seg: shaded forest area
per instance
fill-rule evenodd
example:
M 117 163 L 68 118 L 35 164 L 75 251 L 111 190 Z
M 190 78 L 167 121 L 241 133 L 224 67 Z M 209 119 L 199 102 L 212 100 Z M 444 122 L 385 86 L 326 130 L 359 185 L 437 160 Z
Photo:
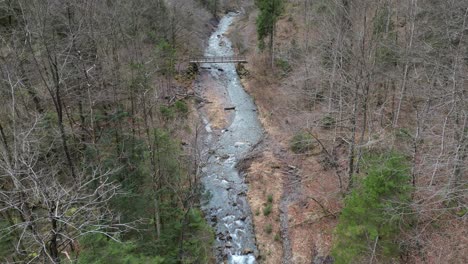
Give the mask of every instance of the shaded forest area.
M 178 67 L 185 57 L 204 51 L 204 42 L 214 26 L 210 10 L 215 10 L 212 1 L 190 1 L 138 0 L 126 1 L 52 0 L 0 0 L 0 189 L 0 263 L 207 263 L 211 258 L 212 233 L 198 208 L 200 194 L 198 169 L 200 162 L 197 144 L 199 126 L 188 88 L 194 76 L 179 71 Z

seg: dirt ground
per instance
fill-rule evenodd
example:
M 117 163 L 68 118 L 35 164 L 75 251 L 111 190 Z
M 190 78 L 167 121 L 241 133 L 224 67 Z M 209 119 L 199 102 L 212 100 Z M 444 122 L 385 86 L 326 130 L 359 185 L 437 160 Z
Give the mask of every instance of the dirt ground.
M 289 141 L 293 134 L 293 130 L 281 125 L 281 120 L 289 120 L 288 123 L 295 122 L 293 118 L 281 115 L 281 111 L 275 111 L 274 107 L 282 103 L 270 100 L 275 97 L 265 96 L 265 91 L 258 91 L 251 87 L 258 87 L 255 79 L 243 80 L 245 89 L 254 97 L 258 107 L 261 121 L 268 136 L 261 148 L 261 154 L 253 161 L 248 169 L 249 190 L 248 195 L 251 206 L 254 213 L 254 222 L 258 244 L 262 257 L 263 263 L 282 263 L 284 257 L 283 246 L 284 239 L 289 239 L 290 249 L 290 263 L 309 263 L 315 258 L 326 257 L 330 251 L 333 230 L 337 222 L 334 214 L 340 209 L 339 181 L 333 172 L 325 170 L 319 162 L 320 156 L 298 155 L 291 152 L 289 148 Z M 276 236 L 280 233 L 280 206 L 282 199 L 286 200 L 286 206 L 288 221 L 286 233 L 287 237 Z M 273 196 L 273 210 L 270 216 L 266 217 L 261 213 L 267 202 L 268 195 Z M 273 232 L 269 233 L 264 231 L 269 224 L 273 227 Z M 318 204 L 319 202 L 325 209 Z

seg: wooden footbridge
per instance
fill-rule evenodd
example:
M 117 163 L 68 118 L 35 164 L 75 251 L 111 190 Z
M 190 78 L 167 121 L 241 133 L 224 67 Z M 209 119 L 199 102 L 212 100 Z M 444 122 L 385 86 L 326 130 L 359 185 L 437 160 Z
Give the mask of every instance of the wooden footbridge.
M 247 63 L 247 61 L 246 57 L 242 56 L 206 56 L 204 57 L 198 57 L 190 58 L 188 62 L 198 64 L 203 63 Z

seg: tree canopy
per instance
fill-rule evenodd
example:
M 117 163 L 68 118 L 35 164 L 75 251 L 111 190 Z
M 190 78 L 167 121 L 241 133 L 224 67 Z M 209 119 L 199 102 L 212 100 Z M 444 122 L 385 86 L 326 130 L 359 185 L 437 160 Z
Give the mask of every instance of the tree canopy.
M 411 189 L 410 180 L 410 171 L 405 157 L 396 153 L 389 153 L 376 156 L 369 155 L 365 160 L 364 171 L 365 176 L 358 185 L 345 200 L 345 206 L 342 211 L 336 231 L 336 243 L 332 252 L 337 263 L 356 263 L 363 260 L 382 256 L 389 258 L 396 256 L 399 251 L 399 246 L 396 242 L 404 219 L 404 213 L 407 209 Z
M 264 39 L 268 37 L 270 38 L 269 49 L 272 49 L 275 26 L 278 19 L 282 13 L 284 5 L 282 0 L 256 0 L 255 3 L 258 8 L 259 8 L 260 12 L 257 18 L 256 22 L 259 45 L 260 49 L 265 49 L 265 44 Z

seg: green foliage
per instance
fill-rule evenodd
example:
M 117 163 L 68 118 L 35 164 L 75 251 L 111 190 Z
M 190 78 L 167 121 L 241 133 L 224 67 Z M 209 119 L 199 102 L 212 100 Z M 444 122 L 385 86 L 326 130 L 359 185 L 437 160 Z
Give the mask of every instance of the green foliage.
M 399 57 L 396 51 L 395 51 L 390 47 L 382 45 L 377 47 L 375 52 L 376 60 L 379 64 L 386 65 L 397 65 L 399 60 Z
M 267 224 L 265 227 L 264 231 L 268 234 L 271 234 L 273 229 L 271 224 Z
M 409 140 L 413 138 L 413 136 L 409 130 L 405 128 L 399 128 L 395 133 L 396 137 L 401 140 Z
M 158 66 L 158 71 L 161 75 L 166 76 L 173 76 L 175 72 L 176 58 L 176 49 L 169 42 L 165 40 L 161 40 L 158 45 L 157 44 L 155 50 L 156 58 L 158 63 L 157 68 Z
M 271 214 L 273 207 L 273 195 L 271 194 L 270 193 L 267 197 L 267 203 L 266 203 L 264 208 L 263 209 L 263 215 L 265 216 L 269 216 Z
M 89 235 L 85 237 L 80 241 L 81 251 L 82 253 L 79 255 L 78 264 L 85 263 L 105 264 L 109 263 L 135 264 L 145 263 L 152 264 L 166 263 L 163 257 L 157 256 L 145 256 L 136 252 L 137 244 L 133 242 L 120 243 L 102 235 L 97 234 L 95 235 Z
M 54 127 L 57 123 L 58 121 L 58 117 L 56 112 L 54 111 L 46 111 L 44 117 L 44 121 L 43 123 L 45 128 L 50 128 Z
M 265 216 L 269 216 L 271 214 L 272 210 L 272 205 L 273 204 L 269 203 L 263 208 L 263 215 Z
M 42 175 L 36 184 L 37 190 L 25 194 L 26 208 L 20 212 L 13 205 L 4 207 L 0 221 L 0 258 L 2 262 L 28 262 L 37 257 L 33 262 L 47 262 L 45 254 L 53 252 L 54 246 L 49 240 L 50 234 L 46 206 L 35 198 L 42 192 L 57 195 L 63 190 L 67 194 L 56 211 L 66 218 L 74 217 L 80 209 L 74 202 L 68 206 L 66 197 L 86 197 L 78 200 L 84 203 L 95 196 L 96 200 L 87 211 L 89 215 L 78 215 L 79 222 L 74 231 L 57 224 L 62 233 L 73 233 L 72 237 L 116 223 L 133 223 L 137 228 L 115 237 L 124 243 L 119 243 L 108 237 L 95 234 L 80 238 L 81 252 L 79 263 L 209 263 L 213 234 L 197 207 L 199 198 L 198 187 L 194 183 L 192 153 L 182 153 L 180 143 L 163 129 L 147 130 L 146 119 L 153 119 L 161 104 L 143 96 L 149 90 L 158 92 L 151 82 L 172 83 L 178 52 L 192 45 L 177 46 L 178 30 L 189 31 L 194 27 L 189 21 L 205 18 L 205 12 L 190 10 L 193 14 L 181 20 L 174 20 L 186 7 L 168 5 L 162 0 L 149 1 L 98 1 L 99 4 L 78 9 L 72 5 L 39 1 L 36 7 L 18 7 L 18 1 L 0 1 L 0 27 L 6 42 L 13 44 L 19 50 L 26 44 L 32 49 L 29 55 L 8 50 L 5 65 L 16 65 L 16 61 L 21 61 L 21 67 L 16 67 L 10 74 L 25 83 L 12 91 L 0 91 L 4 98 L 17 98 L 17 113 L 32 113 L 21 118 L 21 126 L 12 127 L 10 119 L 16 116 L 5 112 L 1 122 L 6 136 L 2 149 L 14 149 L 21 141 L 13 141 L 13 134 L 28 134 L 24 152 L 18 152 L 18 157 L 28 154 L 28 172 L 23 175 L 24 183 L 21 188 L 31 189 L 27 182 L 28 176 L 38 172 Z M 44 39 L 33 38 L 30 43 L 21 43 L 17 37 L 23 35 L 23 22 L 37 16 L 49 16 L 41 29 Z M 52 70 L 42 81 L 53 84 L 61 73 L 74 73 L 72 78 L 62 78 L 58 89 L 48 93 L 45 87 L 36 85 L 39 77 L 27 69 L 37 67 Z M 190 108 L 185 101 L 176 101 L 172 106 L 160 109 L 167 118 L 187 117 Z M 120 26 L 108 34 L 100 34 L 97 30 L 92 41 L 84 33 L 108 20 Z M 92 176 L 105 174 L 111 178 L 104 183 L 114 183 L 118 188 L 115 193 L 98 187 L 106 177 L 93 180 Z M 12 194 L 11 201 L 23 191 L 9 183 L 8 178 L 1 191 Z M 88 15 L 96 18 L 82 30 L 71 25 Z M 58 51 L 68 46 L 74 46 L 75 58 L 60 58 Z M 38 219 L 37 224 L 28 226 L 25 233 L 21 222 L 28 221 L 26 214 L 32 214 Z M 156 236 L 154 214 L 160 212 L 161 234 Z M 110 233 L 127 229 L 121 224 L 102 230 Z M 97 219 L 97 226 L 87 227 L 94 221 L 87 221 L 90 216 Z M 150 127 L 160 127 L 165 124 L 150 121 Z M 180 127 L 190 130 L 188 122 L 180 122 Z M 69 62 L 58 68 L 52 66 L 64 60 Z M 128 17 L 137 14 L 138 19 L 128 23 Z M 37 57 L 40 65 L 31 62 L 31 56 Z M 71 166 L 75 171 L 74 179 L 70 177 Z M 206 0 L 215 5 L 220 0 Z M 49 45 L 57 48 L 47 52 Z M 64 255 L 60 253 L 63 262 L 67 263 Z M 52 110 L 56 106 L 64 112 Z M 54 61 L 46 60 L 51 57 L 58 58 Z M 44 241 L 34 239 L 43 236 Z M 103 61 L 113 62 L 106 66 Z M 104 42 L 110 45 L 97 45 Z
M 297 154 L 301 153 L 305 153 L 312 150 L 314 147 L 314 141 L 313 136 L 306 132 L 300 132 L 293 136 L 293 137 L 291 141 L 290 142 L 290 146 L 292 151 Z
M 0 219 L 0 238 L 1 236 L 0 245 L 0 256 L 7 256 L 12 255 L 15 249 L 12 245 L 14 244 L 14 236 L 8 228 L 10 225 L 6 220 L 2 219 Z
M 371 252 L 376 239 L 376 254 L 387 259 L 398 256 L 399 250 L 397 240 L 401 229 L 405 227 L 403 215 L 407 210 L 405 206 L 410 200 L 411 187 L 409 166 L 405 157 L 396 153 L 386 153 L 379 155 L 367 155 L 364 159 L 363 171 L 367 175 L 345 200 L 345 206 L 342 211 L 336 231 L 335 243 L 332 253 L 336 263 L 358 263 L 364 260 Z
M 211 253 L 214 234 L 211 228 L 205 221 L 201 212 L 196 209 L 191 209 L 186 214 L 181 210 L 175 209 L 173 204 L 171 209 L 169 204 L 167 203 L 162 206 L 164 207 L 162 221 L 164 224 L 159 242 L 152 239 L 141 239 L 138 243 L 139 251 L 149 255 L 152 252 L 158 252 L 158 254 L 163 255 L 165 260 L 164 264 L 189 263 L 208 263 L 211 257 Z M 151 238 L 154 236 L 154 233 L 148 232 L 143 232 L 143 236 Z
M 174 118 L 175 114 L 172 107 L 168 107 L 163 105 L 161 106 L 160 107 L 160 111 L 164 119 L 169 120 Z
M 468 212 L 468 208 L 466 207 L 464 207 L 455 211 L 455 214 L 460 217 L 464 217 L 467 213 Z
M 283 0 L 255 0 L 256 5 L 260 11 L 256 21 L 258 39 L 259 41 L 259 48 L 263 50 L 265 47 L 264 38 L 268 37 L 272 38 L 273 37 L 275 25 L 279 17 L 282 13 L 284 8 Z
M 278 242 L 281 240 L 281 237 L 279 233 L 276 233 L 274 237 L 274 240 Z
M 394 26 L 389 9 L 387 6 L 385 6 L 377 12 L 376 17 L 374 17 L 373 26 L 373 34 L 376 35 L 380 35 L 384 33 L 388 33 L 394 29 Z
M 189 110 L 189 109 L 187 105 L 184 101 L 180 100 L 179 100 L 175 102 L 174 107 L 176 110 L 178 112 L 185 116 L 186 115 L 188 114 Z
M 268 203 L 272 203 L 273 201 L 273 195 L 271 194 L 270 193 L 267 197 L 267 201 Z
M 281 73 L 282 77 L 284 77 L 292 71 L 292 68 L 288 61 L 284 59 L 278 58 L 276 59 L 275 60 L 275 65 L 283 72 Z
M 178 116 L 183 117 L 187 117 L 189 110 L 188 106 L 184 101 L 180 100 L 178 100 L 173 105 L 167 106 L 163 106 L 165 105 L 160 106 L 160 110 L 161 114 L 164 119 L 169 120 L 173 119 Z
M 111 133 L 103 133 L 101 151 L 91 148 L 86 149 L 85 153 L 91 163 L 98 159 L 108 168 L 120 168 L 115 174 L 114 180 L 118 182 L 125 194 L 114 198 L 111 202 L 113 210 L 119 214 L 122 222 L 130 222 L 142 219 L 146 220 L 137 225 L 139 231 L 130 231 L 120 238 L 127 243 L 116 243 L 106 238 L 96 237 L 90 237 L 90 252 L 86 253 L 79 263 L 208 263 L 211 256 L 211 247 L 214 236 L 210 227 L 205 221 L 200 211 L 196 209 L 185 209 L 183 204 L 179 203 L 179 198 L 192 197 L 194 190 L 184 185 L 190 175 L 185 167 L 185 163 L 179 142 L 175 141 L 165 130 L 157 129 L 152 131 L 149 143 L 128 135 L 121 135 L 116 142 Z M 154 200 L 158 200 L 161 226 L 161 234 L 158 240 L 156 236 L 154 213 L 157 209 L 154 205 Z M 164 183 L 154 187 L 155 180 Z M 112 258 L 122 260 L 122 262 L 112 262 Z M 155 147 L 152 151 L 148 149 L 148 144 Z M 185 107 L 178 105 L 179 111 L 183 111 Z
M 336 120 L 331 116 L 329 115 L 325 115 L 321 120 L 321 127 L 327 129 L 329 129 L 335 126 L 336 122 Z
M 434 49 L 434 52 L 438 52 L 445 49 L 449 49 L 449 43 L 444 35 L 442 35 L 438 32 L 433 29 L 429 28 L 428 30 L 423 33 L 423 39 L 424 43 L 428 45 L 433 49 Z

